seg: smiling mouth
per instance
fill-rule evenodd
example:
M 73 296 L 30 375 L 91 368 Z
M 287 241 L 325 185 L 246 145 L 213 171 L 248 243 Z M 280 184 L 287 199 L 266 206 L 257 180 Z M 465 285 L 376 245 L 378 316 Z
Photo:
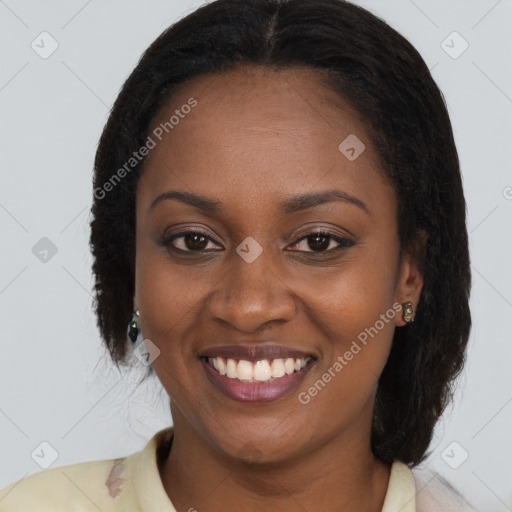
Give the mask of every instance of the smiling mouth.
M 265 359 L 254 361 L 221 357 L 205 357 L 202 359 L 219 374 L 228 378 L 232 379 L 245 383 L 270 383 L 278 380 L 282 378 L 299 372 L 314 360 L 311 356 L 303 358 L 283 358 Z

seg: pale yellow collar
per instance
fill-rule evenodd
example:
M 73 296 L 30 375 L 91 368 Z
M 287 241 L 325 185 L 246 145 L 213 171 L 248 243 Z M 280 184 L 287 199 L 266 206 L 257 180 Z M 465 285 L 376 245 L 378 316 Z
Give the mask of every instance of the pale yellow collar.
M 383 506 L 382 512 L 415 512 L 416 508 L 415 503 L 416 489 L 414 477 L 410 468 L 405 464 L 399 461 L 395 461 L 392 466 L 387 492 Z

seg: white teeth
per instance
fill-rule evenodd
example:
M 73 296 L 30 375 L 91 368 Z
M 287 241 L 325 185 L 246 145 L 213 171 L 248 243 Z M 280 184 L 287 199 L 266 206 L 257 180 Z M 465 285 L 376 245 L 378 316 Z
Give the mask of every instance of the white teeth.
M 252 379 L 254 374 L 253 369 L 252 363 L 249 361 L 244 360 L 240 360 L 238 364 L 237 371 L 237 378 L 240 380 L 246 380 L 248 381 Z
M 230 378 L 237 378 L 237 366 L 236 361 L 232 359 L 228 359 L 227 361 L 226 368 L 226 376 Z
M 270 380 L 271 376 L 271 370 L 269 362 L 266 359 L 261 361 L 257 361 L 254 366 L 254 379 L 258 381 L 266 381 Z M 242 362 L 241 360 L 239 364 Z
M 277 378 L 281 377 L 285 375 L 285 371 L 284 362 L 282 359 L 274 359 L 271 365 L 272 377 Z
M 292 374 L 294 371 L 295 370 L 294 359 L 290 358 L 289 358 L 285 360 L 284 365 L 285 370 L 286 374 Z
M 226 375 L 226 363 L 225 363 L 223 358 L 216 358 L 213 360 L 217 361 L 218 368 L 217 368 L 220 374 L 222 375 Z
M 225 359 L 220 357 L 210 358 L 207 360 L 219 373 L 233 379 L 237 379 L 244 382 L 265 382 L 288 375 L 301 370 L 310 361 L 311 357 L 303 358 L 299 358 L 273 359 L 272 362 L 266 359 L 255 362 L 245 360 Z

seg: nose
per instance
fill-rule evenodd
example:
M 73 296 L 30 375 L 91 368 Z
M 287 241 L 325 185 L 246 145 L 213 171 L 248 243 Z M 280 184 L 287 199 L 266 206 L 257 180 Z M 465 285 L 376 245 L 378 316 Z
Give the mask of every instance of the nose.
M 249 332 L 257 331 L 260 327 L 273 321 L 289 321 L 295 316 L 296 305 L 292 291 L 285 282 L 286 278 L 271 262 L 265 251 L 255 260 L 249 263 L 237 254 L 233 255 L 230 269 L 209 297 L 208 304 L 208 311 L 212 319 L 225 322 L 240 331 Z

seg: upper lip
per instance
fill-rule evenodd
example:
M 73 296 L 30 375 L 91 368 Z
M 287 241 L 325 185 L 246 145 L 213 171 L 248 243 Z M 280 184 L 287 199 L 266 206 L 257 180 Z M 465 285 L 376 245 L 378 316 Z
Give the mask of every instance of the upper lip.
M 260 344 L 256 345 L 227 345 L 211 347 L 201 352 L 199 357 L 222 357 L 234 359 L 241 359 L 255 362 L 266 359 L 306 358 L 314 356 L 310 353 L 297 349 L 288 347 L 280 344 Z

